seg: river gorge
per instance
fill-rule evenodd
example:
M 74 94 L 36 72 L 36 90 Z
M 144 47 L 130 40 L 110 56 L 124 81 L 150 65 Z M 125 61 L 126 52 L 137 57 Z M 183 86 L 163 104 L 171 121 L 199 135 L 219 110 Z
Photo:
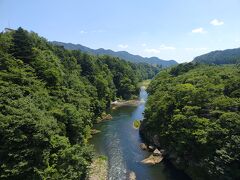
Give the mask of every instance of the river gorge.
M 96 125 L 95 124 L 95 129 L 102 131 L 92 137 L 91 142 L 94 146 L 95 150 L 98 155 L 103 155 L 107 157 L 109 166 L 108 173 L 108 179 L 113 180 L 128 179 L 130 172 L 135 172 L 137 180 L 178 180 L 187 179 L 187 177 L 181 172 L 177 170 L 168 162 L 162 162 L 156 165 L 146 165 L 141 163 L 142 160 L 148 157 L 150 153 L 139 148 L 139 144 L 143 141 L 139 135 L 139 131 L 133 127 L 134 120 L 139 119 L 143 119 L 143 114 L 145 106 L 146 101 L 148 96 L 143 86 L 140 91 L 139 98 L 141 103 L 137 106 L 125 106 L 119 107 L 109 112 L 112 115 L 113 119 L 109 121 L 106 121 Z

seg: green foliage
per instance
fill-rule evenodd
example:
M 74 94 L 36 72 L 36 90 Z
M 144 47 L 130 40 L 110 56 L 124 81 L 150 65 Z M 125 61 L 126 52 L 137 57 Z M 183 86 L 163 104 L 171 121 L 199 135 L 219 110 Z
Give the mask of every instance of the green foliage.
M 191 63 L 177 66 L 171 69 L 160 72 L 150 84 L 148 88 L 149 96 L 146 107 L 144 120 L 141 127 L 141 132 L 145 138 L 149 138 L 150 133 L 153 137 L 156 133 L 159 136 L 161 147 L 165 149 L 178 167 L 183 169 L 194 179 L 240 179 L 240 146 L 240 112 L 239 86 L 240 78 L 240 70 L 238 66 L 229 65 L 222 66 L 195 65 Z
M 134 120 L 133 125 L 134 128 L 138 129 L 139 128 L 141 124 L 140 120 Z
M 143 81 L 139 83 L 138 82 L 138 86 L 140 89 L 143 85 L 145 88 L 149 88 L 148 87 L 151 81 L 151 79 L 148 79 Z
M 184 64 L 179 64 L 179 65 L 172 68 L 171 67 L 170 74 L 176 76 L 177 76 L 179 75 L 187 72 L 199 64 L 190 63 L 186 63 Z
M 144 78 L 153 77 L 160 69 L 147 65 L 135 65 L 115 58 L 90 56 L 79 51 L 69 51 L 57 46 L 52 45 L 35 33 L 30 33 L 20 28 L 13 32 L 0 34 L 0 130 L 0 179 L 84 179 L 86 175 L 87 170 L 92 158 L 92 149 L 88 142 L 88 140 L 91 135 L 91 127 L 98 117 L 109 107 L 111 102 L 117 97 L 130 98 L 138 93 L 136 83 Z
M 50 86 L 54 86 L 59 85 L 62 83 L 63 79 L 63 68 L 61 64 L 59 59 L 49 50 L 45 50 L 41 51 L 42 50 L 34 49 L 35 57 L 30 64 L 34 67 L 37 73 L 38 77 L 42 79 Z
M 12 38 L 13 45 L 11 51 L 11 52 L 16 59 L 19 59 L 23 61 L 24 62 L 29 63 L 33 58 L 33 52 L 32 50 L 33 44 L 31 40 L 31 38 L 27 31 L 26 31 L 21 28 L 19 28 L 13 33 Z

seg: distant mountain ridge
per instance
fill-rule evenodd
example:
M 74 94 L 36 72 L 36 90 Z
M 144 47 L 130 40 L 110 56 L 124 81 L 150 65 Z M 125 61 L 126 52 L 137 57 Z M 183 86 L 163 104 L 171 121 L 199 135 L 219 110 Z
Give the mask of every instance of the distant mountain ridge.
M 195 57 L 193 61 L 194 62 L 209 64 L 218 64 L 216 65 L 225 64 L 233 64 L 240 63 L 240 48 L 234 48 L 236 49 L 219 50 L 210 52 L 210 53 L 205 54 Z
M 56 45 L 62 46 L 66 49 L 73 50 L 81 50 L 81 51 L 95 55 L 108 55 L 121 58 L 122 59 L 132 62 L 136 63 L 140 63 L 142 62 L 147 63 L 153 65 L 162 65 L 163 67 L 167 67 L 178 64 L 175 60 L 163 60 L 156 57 L 151 57 L 149 58 L 131 54 L 125 51 L 118 51 L 116 52 L 111 50 L 107 50 L 102 48 L 98 49 L 92 49 L 82 45 L 78 44 L 66 43 L 55 41 L 54 41 L 50 43 L 52 43 Z

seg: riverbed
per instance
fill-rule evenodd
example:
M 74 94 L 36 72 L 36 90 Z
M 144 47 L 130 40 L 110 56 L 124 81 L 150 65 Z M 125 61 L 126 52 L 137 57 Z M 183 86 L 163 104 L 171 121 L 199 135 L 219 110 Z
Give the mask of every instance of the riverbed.
M 139 145 L 142 141 L 139 135 L 138 129 L 133 128 L 133 121 L 137 119 L 139 120 L 143 119 L 143 114 L 147 97 L 147 93 L 143 87 L 140 89 L 139 99 L 142 102 L 137 106 L 123 106 L 109 112 L 113 118 L 112 120 L 108 121 L 95 125 L 94 129 L 95 128 L 102 131 L 92 137 L 91 142 L 94 146 L 95 150 L 99 155 L 103 155 L 107 156 L 109 165 L 108 176 L 108 180 L 121 180 L 128 179 L 129 173 L 132 172 L 136 173 L 137 180 L 183 180 L 188 179 L 182 172 L 175 169 L 170 163 L 166 162 L 162 162 L 159 164 L 150 166 L 142 164 L 141 161 L 150 155 L 150 153 L 139 148 Z

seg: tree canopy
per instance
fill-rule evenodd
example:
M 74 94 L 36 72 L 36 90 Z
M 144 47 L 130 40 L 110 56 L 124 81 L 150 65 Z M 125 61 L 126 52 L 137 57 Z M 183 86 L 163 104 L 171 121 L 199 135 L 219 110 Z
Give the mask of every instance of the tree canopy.
M 184 170 L 188 175 L 194 179 L 240 179 L 240 112 L 240 98 L 239 94 L 240 70 L 239 65 L 212 66 L 189 63 L 191 64 L 183 64 L 169 70 L 165 70 L 159 73 L 151 83 L 148 89 L 149 97 L 144 114 L 145 118 L 141 126 L 141 133 L 148 141 L 155 135 L 159 136 L 160 147 L 166 150 L 171 160 L 178 167 Z
M 107 56 L 93 56 L 77 51 L 66 50 L 62 47 L 53 45 L 43 38 L 32 32 L 20 28 L 15 31 L 0 34 L 0 116 L 0 179 L 84 179 L 93 153 L 91 147 L 88 143 L 91 128 L 96 119 L 109 107 L 110 102 L 118 98 L 130 99 L 137 95 L 138 91 L 137 87 L 137 83 L 144 79 L 152 78 L 161 68 L 144 64 L 135 64 L 111 57 Z

